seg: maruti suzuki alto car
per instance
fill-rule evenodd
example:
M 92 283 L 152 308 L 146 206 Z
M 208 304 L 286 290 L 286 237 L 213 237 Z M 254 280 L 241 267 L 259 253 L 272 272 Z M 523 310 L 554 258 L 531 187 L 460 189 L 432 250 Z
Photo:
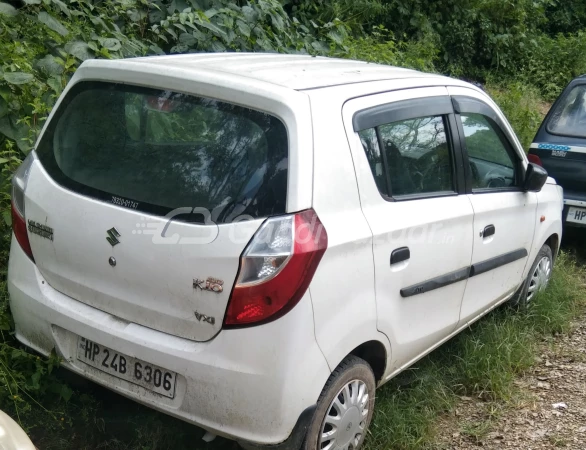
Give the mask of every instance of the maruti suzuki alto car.
M 309 56 L 235 53 L 162 56 L 120 60 L 93 60 L 82 63 L 56 104 L 34 148 L 13 178 L 13 231 L 8 283 L 17 339 L 43 355 L 55 350 L 70 370 L 134 400 L 252 448 L 359 449 L 363 444 L 375 407 L 375 389 L 503 302 L 525 305 L 548 283 L 562 234 L 562 190 L 542 167 L 529 162 L 509 123 L 492 100 L 477 87 L 455 79 L 388 66 Z

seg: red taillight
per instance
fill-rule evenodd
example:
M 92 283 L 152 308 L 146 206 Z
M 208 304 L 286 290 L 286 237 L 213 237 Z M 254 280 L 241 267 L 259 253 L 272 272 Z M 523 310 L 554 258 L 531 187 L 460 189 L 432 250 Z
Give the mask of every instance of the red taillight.
M 327 247 L 327 233 L 314 210 L 308 210 L 293 215 L 268 219 L 257 232 L 241 256 L 239 272 L 232 291 L 224 322 L 225 327 L 240 326 L 263 323 L 277 319 L 293 308 L 304 294 Z
M 529 162 L 539 165 L 539 166 L 543 167 L 543 165 L 541 160 L 539 156 L 533 154 L 529 154 L 527 155 Z
M 11 202 L 12 228 L 15 236 L 23 251 L 34 261 L 34 259 L 27 232 L 27 228 L 25 218 L 21 216 L 14 203 L 14 201 Z

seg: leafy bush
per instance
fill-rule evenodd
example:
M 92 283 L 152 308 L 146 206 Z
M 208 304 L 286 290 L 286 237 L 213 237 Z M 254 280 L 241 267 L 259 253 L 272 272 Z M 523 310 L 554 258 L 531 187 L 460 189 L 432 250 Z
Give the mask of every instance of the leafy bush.
M 337 21 L 309 27 L 288 16 L 276 0 L 262 0 L 246 2 L 241 6 L 228 1 L 194 0 L 176 0 L 166 5 L 163 1 L 131 0 L 92 3 L 85 0 L 71 0 L 67 3 L 57 0 L 27 0 L 27 5 L 18 11 L 6 3 L 0 3 L 0 138 L 13 140 L 24 153 L 29 151 L 53 104 L 70 77 L 81 62 L 91 58 L 118 58 L 151 54 L 176 53 L 199 51 L 267 51 L 324 54 L 337 49 L 347 37 L 346 26 Z
M 578 30 L 582 30 L 586 28 L 586 3 L 582 1 L 577 1 L 555 0 L 550 2 L 546 9 L 547 22 L 543 28 L 548 34 L 553 35 L 560 33 L 573 33 Z
M 545 98 L 552 101 L 560 94 L 562 89 L 576 76 L 586 73 L 586 32 L 582 31 L 567 36 L 560 34 L 554 37 L 544 35 L 537 38 L 537 45 L 526 55 L 524 65 L 522 69 L 522 77 L 529 83 L 536 86 Z
M 344 48 L 334 55 L 346 58 L 362 60 L 375 63 L 385 64 L 416 69 L 424 71 L 432 72 L 436 71 L 434 63 L 436 59 L 438 50 L 434 42 L 430 39 L 423 39 L 420 41 L 398 41 L 391 32 L 382 26 L 374 27 L 369 36 L 354 38 L 348 38 L 344 43 Z
M 501 83 L 500 84 L 490 81 L 485 88 L 501 109 L 511 124 L 525 151 L 528 151 L 530 145 L 544 117 L 543 104 L 536 88 L 519 81 L 505 84 Z
M 498 73 L 499 78 L 522 79 L 537 86 L 546 98 L 552 99 L 573 76 L 585 72 L 586 58 L 584 32 L 586 25 L 586 8 L 581 0 L 448 0 L 440 2 L 431 2 L 423 0 L 362 0 L 355 2 L 344 0 L 283 0 L 287 11 L 298 16 L 302 22 L 336 19 L 347 25 L 350 32 L 350 56 L 372 61 L 372 54 L 379 51 L 384 54 L 377 59 L 384 61 L 402 61 L 394 56 L 405 50 L 408 54 L 414 43 L 425 48 L 411 67 L 433 67 L 442 72 L 482 82 L 493 73 Z M 366 52 L 363 58 L 360 52 L 363 48 Z

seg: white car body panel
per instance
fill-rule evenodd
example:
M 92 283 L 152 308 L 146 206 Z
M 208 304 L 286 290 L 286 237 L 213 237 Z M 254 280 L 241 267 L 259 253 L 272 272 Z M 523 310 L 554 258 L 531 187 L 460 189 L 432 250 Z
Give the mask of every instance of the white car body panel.
M 536 194 L 529 192 L 502 192 L 496 193 L 468 194 L 474 210 L 474 244 L 471 264 L 482 262 L 519 249 L 525 249 L 529 253 L 533 240 L 537 199 Z M 522 282 L 526 264 L 531 265 L 532 261 L 527 256 L 515 261 L 468 279 L 460 314 L 461 323 L 468 323 L 481 312 L 514 293 Z M 494 236 L 486 237 L 479 235 L 487 225 L 494 225 L 496 230 Z
M 315 340 L 310 297 L 306 295 L 291 312 L 278 321 L 246 329 L 223 331 L 210 342 L 195 342 L 132 323 L 79 302 L 53 289 L 32 262 L 14 241 L 9 263 L 11 310 L 15 320 L 17 339 L 42 354 L 49 355 L 53 347 L 64 360 L 65 367 L 134 400 L 178 418 L 192 422 L 218 435 L 264 444 L 283 442 L 288 437 L 302 411 L 315 402 L 330 373 L 328 366 Z M 81 363 L 75 357 L 78 336 L 82 336 L 131 356 L 178 373 L 175 399 L 170 399 Z
M 31 233 L 29 238 L 38 268 L 50 285 L 64 294 L 125 320 L 196 341 L 208 341 L 220 331 L 231 288 L 237 273 L 240 254 L 263 220 L 216 225 L 201 225 L 170 221 L 166 218 L 131 210 L 86 197 L 59 186 L 49 176 L 36 159 L 32 166 L 26 201 L 27 218 L 50 226 L 54 231 L 52 240 Z M 225 281 L 224 289 L 220 293 L 193 288 L 193 280 L 212 277 Z M 112 247 L 106 239 L 108 230 L 113 227 L 120 232 L 120 244 Z M 214 324 L 200 324 L 194 312 L 215 318 Z M 113 256 L 117 262 L 114 268 L 107 262 Z M 182 239 L 192 239 L 193 243 L 183 243 L 172 236 Z M 161 238 L 161 233 L 167 224 L 166 239 Z
M 529 261 L 533 262 L 543 243 L 547 241 L 552 235 L 557 237 L 552 243 L 551 248 L 554 258 L 558 253 L 560 248 L 562 236 L 562 223 L 559 219 L 560 215 L 560 207 L 563 207 L 563 190 L 561 186 L 557 185 L 550 177 L 537 196 L 536 223 L 532 245 L 529 254 Z M 524 277 L 528 275 L 531 264 L 525 266 Z
M 10 416 L 2 411 L 0 411 L 0 447 L 3 450 L 37 450 L 25 432 Z
M 533 192 L 494 192 L 488 193 L 467 194 L 474 210 L 474 246 L 471 264 L 482 262 L 519 249 L 525 249 L 529 255 L 533 240 L 537 203 L 537 194 Z M 460 324 L 469 323 L 483 311 L 511 296 L 519 286 L 527 265 L 531 266 L 533 260 L 528 256 L 469 279 L 463 301 L 460 316 Z M 506 127 L 508 138 L 512 139 L 511 145 L 526 166 L 527 160 L 520 143 L 508 122 L 496 104 L 485 94 L 472 89 L 457 87 L 448 87 L 449 94 L 453 96 L 461 95 L 478 99 L 492 107 Z M 489 225 L 495 225 L 495 235 L 488 237 L 481 236 L 481 232 Z
M 221 328 L 242 251 L 264 219 L 211 226 L 172 222 L 167 234 L 204 239 L 201 245 L 153 245 L 140 224 L 165 224 L 167 219 L 117 206 L 69 191 L 51 179 L 39 161 L 33 162 L 25 194 L 26 218 L 54 228 L 53 241 L 28 233 L 36 264 L 27 256 L 13 236 L 7 281 L 18 340 L 45 355 L 55 348 L 67 368 L 132 399 L 226 437 L 258 445 L 281 444 L 291 436 L 302 413 L 314 407 L 328 378 L 345 357 L 368 343 L 383 351 L 373 365 L 380 385 L 513 295 L 546 240 L 556 255 L 561 237 L 562 190 L 551 178 L 539 193 L 464 194 L 393 202 L 386 201 L 377 189 L 364 149 L 352 125 L 353 113 L 368 107 L 410 99 L 464 95 L 484 101 L 500 116 L 526 168 L 527 160 L 507 120 L 484 92 L 464 82 L 430 74 L 360 62 L 295 55 L 204 54 L 83 62 L 64 93 L 83 80 L 110 81 L 171 90 L 221 100 L 272 114 L 286 125 L 289 147 L 286 213 L 313 208 L 327 231 L 328 246 L 304 295 L 296 306 L 273 322 L 237 329 Z M 175 398 L 165 397 L 82 363 L 75 356 L 78 335 L 130 356 L 177 373 Z M 399 296 L 400 289 L 522 247 L 527 249 L 528 257 L 492 271 L 407 298 Z M 210 277 L 224 279 L 224 292 L 194 291 L 192 279 Z M 391 267 L 389 257 L 394 248 L 410 246 L 411 259 Z M 106 241 L 106 231 L 113 226 L 121 232 L 121 245 L 113 247 Z M 484 241 L 478 230 L 490 223 L 496 225 L 496 236 Z M 216 318 L 213 324 L 196 321 L 195 312 Z M 108 264 L 109 256 L 118 257 L 116 268 Z
M 310 96 L 314 123 L 314 147 L 321 150 L 314 155 L 314 191 L 313 206 L 328 232 L 328 248 L 310 285 L 314 311 L 316 338 L 332 370 L 355 348 L 368 341 L 376 341 L 384 345 L 388 359 L 391 353 L 388 338 L 376 329 L 377 311 L 374 292 L 374 268 L 372 264 L 372 233 L 362 212 L 353 163 L 340 113 L 345 97 L 331 94 L 329 89 L 307 91 Z M 340 333 L 340 328 L 346 332 Z

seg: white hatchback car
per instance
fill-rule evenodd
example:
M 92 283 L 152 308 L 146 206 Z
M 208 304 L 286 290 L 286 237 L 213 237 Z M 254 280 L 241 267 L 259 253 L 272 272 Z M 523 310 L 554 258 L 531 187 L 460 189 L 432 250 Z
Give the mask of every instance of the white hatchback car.
M 83 63 L 57 103 L 34 149 L 13 179 L 13 237 L 8 278 L 17 339 L 44 355 L 55 349 L 69 369 L 130 398 L 252 448 L 358 449 L 374 412 L 375 389 L 505 300 L 525 303 L 548 282 L 561 237 L 562 191 L 542 168 L 530 164 L 505 117 L 486 94 L 470 84 L 437 75 L 360 62 L 295 55 L 241 54 L 193 54 Z

